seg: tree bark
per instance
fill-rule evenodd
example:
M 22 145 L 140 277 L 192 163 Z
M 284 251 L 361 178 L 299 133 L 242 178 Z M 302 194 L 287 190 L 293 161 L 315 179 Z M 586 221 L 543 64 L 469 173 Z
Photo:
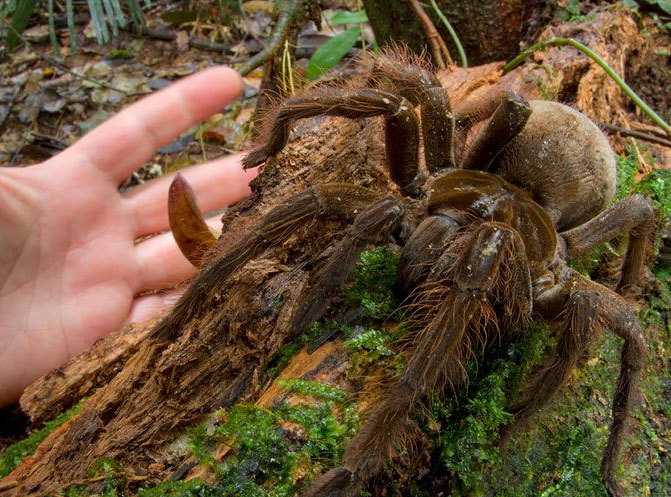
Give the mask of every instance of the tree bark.
M 521 41 L 526 37 L 533 37 L 542 24 L 546 21 L 552 10 L 548 2 L 541 0 L 528 1 L 520 0 L 438 0 L 437 3 L 457 33 L 466 53 L 470 66 L 508 59 L 519 53 Z M 380 47 L 401 41 L 417 53 L 421 53 L 428 46 L 424 30 L 405 0 L 364 0 L 364 6 Z M 430 16 L 443 39 L 447 44 L 453 59 L 459 64 L 458 52 L 449 33 L 429 4 L 425 2 L 424 10 Z

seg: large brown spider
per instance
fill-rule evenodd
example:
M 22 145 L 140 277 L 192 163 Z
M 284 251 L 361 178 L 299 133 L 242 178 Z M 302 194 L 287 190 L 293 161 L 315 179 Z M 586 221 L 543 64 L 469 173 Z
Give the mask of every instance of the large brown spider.
M 654 212 L 645 198 L 633 195 L 607 208 L 615 193 L 616 165 L 606 138 L 586 116 L 556 102 L 530 101 L 509 93 L 501 93 L 452 109 L 447 93 L 432 73 L 418 64 L 401 64 L 388 54 L 376 57 L 367 81 L 360 88 L 319 88 L 282 102 L 273 117 L 267 143 L 244 158 L 246 168 L 261 164 L 285 147 L 293 123 L 300 118 L 325 115 L 358 119 L 381 115 L 384 119 L 386 161 L 390 177 L 400 192 L 376 191 L 348 183 L 315 184 L 272 209 L 252 232 L 202 270 L 173 311 L 153 330 L 154 339 L 173 338 L 190 318 L 200 312 L 208 292 L 247 262 L 285 241 L 300 227 L 320 216 L 353 222 L 325 261 L 316 264 L 291 316 L 292 336 L 300 334 L 324 314 L 333 295 L 341 290 L 365 246 L 387 242 L 393 234 L 403 243 L 397 282 L 411 297 L 415 320 L 420 322 L 402 374 L 396 378 L 345 451 L 342 466 L 322 475 L 304 495 L 353 495 L 365 481 L 379 472 L 390 456 L 417 398 L 448 383 L 456 387 L 465 380 L 462 364 L 485 329 L 496 327 L 502 332 L 514 332 L 536 315 L 558 324 L 559 342 L 543 368 L 511 408 L 517 426 L 550 400 L 566 381 L 599 327 L 611 330 L 624 339 L 609 440 L 602 459 L 603 480 L 610 495 L 620 496 L 624 493 L 615 476 L 626 420 L 636 395 L 636 386 L 648 351 L 640 325 L 626 302 L 615 292 L 576 273 L 566 262 L 617 236 L 628 234 L 629 242 L 617 291 L 627 291 L 638 283 L 654 223 Z

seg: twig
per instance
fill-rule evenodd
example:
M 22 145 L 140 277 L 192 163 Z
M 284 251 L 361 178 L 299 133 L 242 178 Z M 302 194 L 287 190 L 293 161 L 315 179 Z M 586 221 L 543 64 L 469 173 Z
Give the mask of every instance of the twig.
M 290 0 L 285 3 L 280 1 L 275 5 L 284 5 L 278 16 L 274 29 L 270 36 L 267 46 L 241 66 L 237 71 L 243 76 L 245 76 L 258 67 L 264 64 L 269 60 L 273 58 L 284 45 L 284 42 L 288 35 L 292 24 L 299 15 L 304 6 L 305 0 Z
M 671 140 L 666 139 L 652 134 L 624 128 L 606 123 L 599 123 L 599 126 L 612 134 L 618 134 L 624 137 L 631 137 L 635 138 L 667 147 L 671 147 Z
M 23 83 L 14 88 L 14 90 L 9 100 L 3 113 L 0 117 L 0 133 L 4 132 L 4 127 L 8 118 L 10 114 L 14 103 L 20 92 L 23 87 Z
M 429 17 L 424 11 L 418 0 L 408 0 L 408 3 L 414 12 L 416 16 L 424 28 L 427 39 L 431 47 L 431 51 L 436 65 L 439 69 L 444 69 L 446 66 L 445 61 L 443 60 L 441 47 L 439 42 L 440 36 L 435 26 Z
M 543 50 L 549 46 L 564 46 L 569 45 L 574 47 L 592 59 L 611 77 L 639 108 L 658 125 L 666 131 L 667 135 L 671 136 L 671 126 L 667 123 L 637 95 L 603 59 L 588 47 L 574 39 L 570 38 L 555 37 L 550 39 L 540 41 L 532 45 L 517 56 L 503 67 L 504 74 L 510 71 L 522 63 L 530 56 L 537 51 Z

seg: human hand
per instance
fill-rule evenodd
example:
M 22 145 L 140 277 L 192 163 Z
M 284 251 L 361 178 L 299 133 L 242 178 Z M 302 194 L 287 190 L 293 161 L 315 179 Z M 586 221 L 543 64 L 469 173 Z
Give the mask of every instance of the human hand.
M 169 232 L 135 244 L 136 238 L 168 228 L 167 193 L 172 176 L 165 176 L 121 195 L 117 189 L 119 183 L 153 156 L 158 148 L 169 143 L 184 130 L 219 110 L 242 92 L 241 78 L 232 70 L 219 67 L 202 71 L 138 102 L 89 133 L 68 149 L 44 163 L 25 168 L 0 168 L 0 407 L 14 402 L 25 387 L 40 376 L 85 349 L 97 339 L 129 322 L 146 319 L 170 303 L 164 294 L 135 297 L 140 291 L 168 287 L 189 277 L 196 270 L 180 253 Z M 206 211 L 233 203 L 248 194 L 248 183 L 257 173 L 242 170 L 238 156 L 224 158 L 181 171 L 193 186 L 201 208 Z

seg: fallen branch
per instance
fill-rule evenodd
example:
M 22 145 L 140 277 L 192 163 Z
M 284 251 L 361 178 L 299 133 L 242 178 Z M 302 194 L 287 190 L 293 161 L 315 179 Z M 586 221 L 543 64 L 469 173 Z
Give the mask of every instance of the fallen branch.
M 633 137 L 641 140 L 671 148 L 671 140 L 663 138 L 653 134 L 633 130 L 605 123 L 599 123 L 599 126 L 611 134 L 618 134 L 623 137 Z
M 232 54 L 231 45 L 212 42 L 206 39 L 198 38 L 189 38 L 188 45 L 193 48 L 227 54 Z M 177 33 L 170 30 L 160 30 L 148 28 L 142 34 L 148 38 L 166 41 L 175 41 L 177 37 Z
M 443 49 L 444 43 L 435 26 L 429 17 L 424 11 L 418 0 L 407 0 L 410 6 L 423 27 L 428 41 L 431 47 L 431 51 L 435 64 L 438 69 L 443 69 L 448 67 L 443 59 L 444 54 L 448 60 L 449 65 L 453 64 L 450 54 Z

